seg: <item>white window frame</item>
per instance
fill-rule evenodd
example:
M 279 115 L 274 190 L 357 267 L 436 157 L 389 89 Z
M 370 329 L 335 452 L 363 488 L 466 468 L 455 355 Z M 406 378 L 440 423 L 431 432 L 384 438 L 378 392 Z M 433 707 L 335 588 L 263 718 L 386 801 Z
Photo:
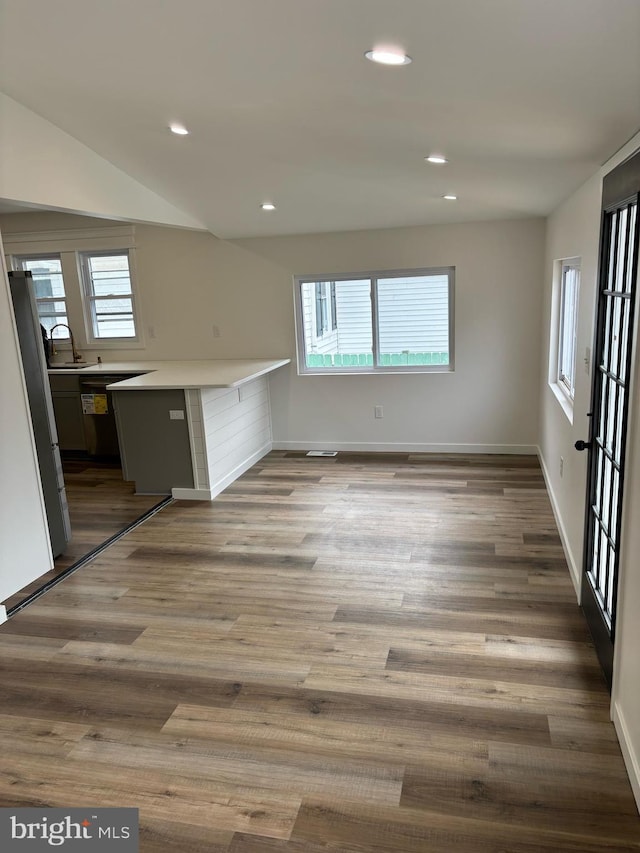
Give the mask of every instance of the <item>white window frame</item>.
M 69 326 L 69 309 L 67 287 L 62 266 L 62 260 L 60 252 L 42 252 L 20 255 L 10 255 L 9 260 L 9 267 L 16 270 L 27 271 L 26 262 L 35 262 L 39 260 L 59 260 L 61 267 L 61 273 L 64 291 L 64 296 L 52 297 L 39 297 L 35 296 L 36 305 L 38 312 L 39 319 L 42 321 L 40 310 L 41 305 L 49 303 L 62 302 L 65 308 L 64 312 L 67 322 L 65 323 L 60 322 L 64 326 Z M 54 338 L 55 343 L 62 343 L 70 341 L 70 337 L 68 329 L 66 331 L 62 329 L 60 334 Z
M 84 250 L 77 253 L 79 275 L 84 313 L 85 329 L 88 347 L 102 347 L 116 344 L 122 348 L 128 345 L 140 344 L 142 340 L 138 304 L 135 270 L 135 257 L 133 248 L 123 248 L 104 250 Z M 96 335 L 95 302 L 111 297 L 105 296 L 96 297 L 92 291 L 92 281 L 89 263 L 90 258 L 99 257 L 110 257 L 123 255 L 128 257 L 129 277 L 131 292 L 125 296 L 131 299 L 133 323 L 135 332 L 135 336 L 118 336 L 100 337 Z M 116 294 L 113 298 L 124 295 Z
M 558 387 L 569 401 L 573 404 L 575 393 L 577 349 L 578 315 L 581 264 L 578 258 L 561 260 L 559 295 L 558 331 L 556 370 L 555 380 Z M 567 280 L 569 275 L 575 275 L 573 294 L 573 301 L 568 298 L 568 287 Z M 571 365 L 569 374 L 563 373 L 563 364 L 568 350 Z
M 301 275 L 294 276 L 294 295 L 298 375 L 388 374 L 411 373 L 447 373 L 455 371 L 454 348 L 455 266 L 413 269 L 362 271 L 341 274 Z M 436 275 L 446 275 L 448 279 L 448 340 L 449 362 L 445 365 L 379 365 L 379 339 L 377 285 L 379 279 Z M 304 331 L 302 288 L 304 284 L 330 283 L 369 279 L 371 284 L 371 310 L 373 366 L 319 367 L 308 367 L 306 343 Z

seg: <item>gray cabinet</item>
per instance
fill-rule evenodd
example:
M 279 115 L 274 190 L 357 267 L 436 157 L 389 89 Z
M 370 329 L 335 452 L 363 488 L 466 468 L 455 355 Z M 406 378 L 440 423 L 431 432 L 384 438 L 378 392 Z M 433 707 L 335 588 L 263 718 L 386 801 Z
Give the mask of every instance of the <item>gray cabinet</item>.
M 49 375 L 50 386 L 60 451 L 85 451 L 86 447 L 80 389 L 80 377 L 73 375 Z
M 137 494 L 170 494 L 173 487 L 194 489 L 193 468 L 188 423 L 184 416 L 187 412 L 184 390 L 171 389 L 145 390 L 112 391 L 114 402 L 124 478 L 135 481 Z M 184 418 L 176 419 L 171 415 L 176 412 L 181 412 Z

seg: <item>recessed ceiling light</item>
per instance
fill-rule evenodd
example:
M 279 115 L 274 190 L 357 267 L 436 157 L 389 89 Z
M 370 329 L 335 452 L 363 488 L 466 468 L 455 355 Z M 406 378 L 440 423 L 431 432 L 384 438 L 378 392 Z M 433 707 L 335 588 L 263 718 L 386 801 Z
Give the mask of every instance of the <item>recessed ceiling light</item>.
M 457 200 L 457 196 L 453 194 L 445 194 L 443 197 L 443 199 L 450 200 Z
M 447 158 L 440 155 L 433 154 L 426 157 L 425 156 L 425 160 L 433 164 L 445 164 L 448 162 Z
M 169 126 L 169 128 L 173 134 L 180 135 L 188 135 L 189 131 L 181 124 L 174 123 Z
M 389 49 L 373 49 L 365 53 L 365 57 L 371 61 L 381 64 L 398 66 L 410 64 L 413 59 L 399 50 Z
M 260 206 L 262 210 L 268 211 L 272 211 L 276 209 L 276 208 L 275 204 L 267 202 L 268 203 L 262 203 Z

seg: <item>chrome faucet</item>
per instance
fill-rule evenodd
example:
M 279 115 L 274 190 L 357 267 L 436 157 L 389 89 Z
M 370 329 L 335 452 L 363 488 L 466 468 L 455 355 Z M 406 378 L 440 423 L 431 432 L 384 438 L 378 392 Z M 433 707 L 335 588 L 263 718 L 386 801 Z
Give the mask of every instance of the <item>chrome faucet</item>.
M 73 334 L 71 329 L 67 324 L 59 323 L 53 326 L 49 331 L 49 336 L 52 343 L 52 351 L 54 355 L 56 354 L 55 343 L 53 336 L 53 330 L 59 327 L 63 327 L 68 330 L 71 343 L 73 363 L 81 362 L 83 358 L 76 348 Z

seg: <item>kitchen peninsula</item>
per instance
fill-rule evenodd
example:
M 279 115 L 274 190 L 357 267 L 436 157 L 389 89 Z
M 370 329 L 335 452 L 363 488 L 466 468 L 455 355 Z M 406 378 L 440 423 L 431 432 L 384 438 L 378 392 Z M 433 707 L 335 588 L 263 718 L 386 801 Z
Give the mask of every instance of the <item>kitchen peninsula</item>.
M 68 373 L 76 375 L 134 375 L 106 386 L 113 399 L 124 478 L 135 481 L 137 494 L 171 494 L 174 498 L 190 500 L 211 500 L 271 449 L 272 439 L 268 381 L 269 373 L 289 363 L 289 359 L 255 360 L 228 360 L 168 361 L 102 363 L 81 368 L 69 367 Z M 58 375 L 68 372 L 63 366 L 50 371 Z

